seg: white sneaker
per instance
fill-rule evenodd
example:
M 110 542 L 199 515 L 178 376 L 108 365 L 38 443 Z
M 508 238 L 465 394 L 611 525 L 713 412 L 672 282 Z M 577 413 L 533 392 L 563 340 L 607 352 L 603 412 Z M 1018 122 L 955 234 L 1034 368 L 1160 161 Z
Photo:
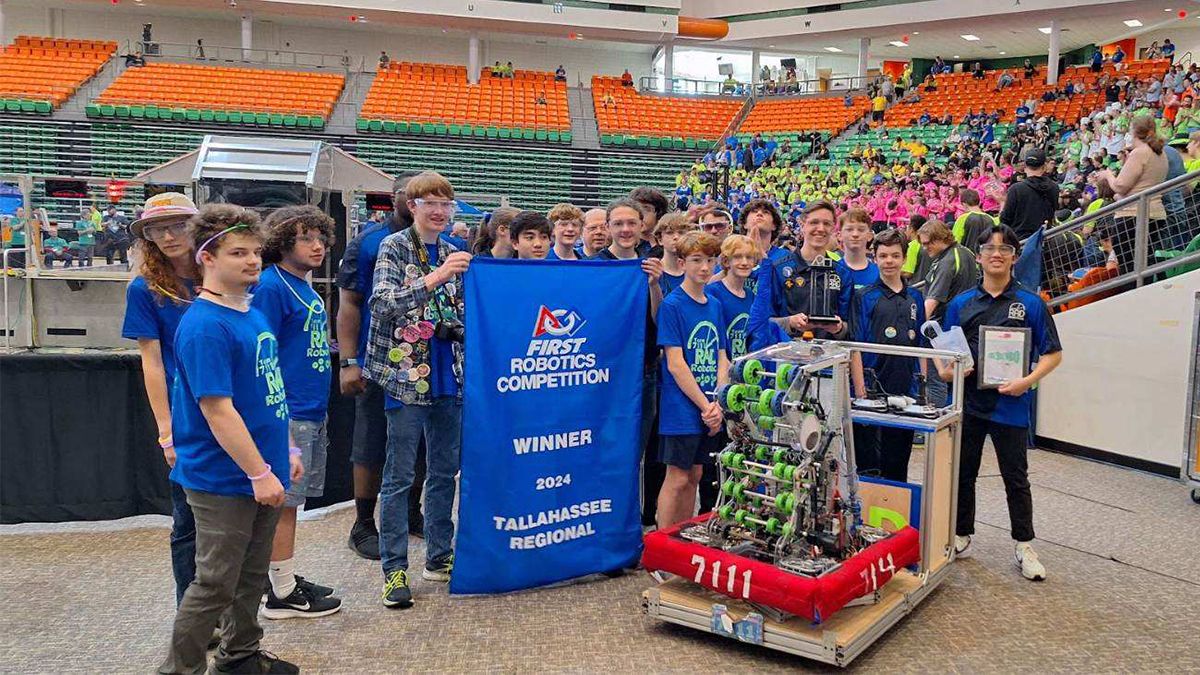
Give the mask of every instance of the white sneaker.
M 1027 579 L 1035 581 L 1043 581 L 1046 577 L 1046 572 L 1045 568 L 1039 561 L 1036 553 L 1029 542 L 1018 542 L 1015 548 L 1015 562 L 1021 569 L 1022 575 Z
M 954 539 L 954 549 L 957 558 L 969 558 L 970 556 L 969 548 L 971 543 L 971 536 L 960 536 L 956 535 Z

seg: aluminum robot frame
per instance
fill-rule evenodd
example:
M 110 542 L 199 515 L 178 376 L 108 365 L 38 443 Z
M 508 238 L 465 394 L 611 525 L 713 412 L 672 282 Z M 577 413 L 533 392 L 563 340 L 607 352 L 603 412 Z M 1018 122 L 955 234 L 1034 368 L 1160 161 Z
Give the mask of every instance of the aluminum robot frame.
M 831 341 L 797 341 L 778 344 L 739 358 L 730 365 L 730 384 L 714 393 L 725 411 L 730 443 L 716 458 L 721 470 L 721 494 L 715 512 L 647 536 L 644 564 L 659 583 L 642 593 L 643 611 L 651 617 L 844 667 L 917 606 L 947 576 L 953 557 L 965 355 L 933 349 Z M 909 429 L 926 434 L 925 462 L 911 520 L 921 526 L 886 529 L 864 523 L 864 502 L 855 468 L 852 423 Z M 952 403 L 925 416 L 855 409 L 850 402 L 850 363 L 856 353 L 943 359 L 953 365 Z M 895 499 L 895 493 L 917 495 L 893 484 L 884 499 Z

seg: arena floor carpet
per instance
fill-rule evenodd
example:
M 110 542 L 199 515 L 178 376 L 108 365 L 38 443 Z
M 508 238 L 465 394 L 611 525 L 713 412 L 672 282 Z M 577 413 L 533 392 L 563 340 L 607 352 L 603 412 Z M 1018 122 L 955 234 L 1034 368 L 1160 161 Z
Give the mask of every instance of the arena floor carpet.
M 949 581 L 851 665 L 851 669 L 897 672 L 1195 672 L 1200 620 L 1200 509 L 1178 482 L 1039 451 L 1030 453 L 1038 549 L 1050 577 L 1043 584 L 1025 581 L 1014 566 L 1002 485 L 990 450 L 981 471 L 979 515 L 973 558 L 957 562 Z M 788 655 L 649 620 L 640 613 L 639 595 L 652 581 L 642 573 L 499 597 L 450 598 L 444 585 L 415 580 L 416 607 L 403 611 L 386 610 L 379 602 L 382 579 L 378 566 L 356 557 L 345 545 L 353 510 L 344 509 L 299 527 L 299 573 L 340 589 L 344 611 L 324 619 L 265 622 L 264 648 L 301 665 L 305 672 L 344 673 L 407 672 L 721 672 L 788 671 L 826 667 Z M 97 673 L 152 672 L 164 654 L 174 607 L 165 519 L 156 517 L 117 526 L 96 524 L 51 530 L 26 525 L 0 529 L 0 673 Z M 412 560 L 423 560 L 422 543 L 414 538 Z

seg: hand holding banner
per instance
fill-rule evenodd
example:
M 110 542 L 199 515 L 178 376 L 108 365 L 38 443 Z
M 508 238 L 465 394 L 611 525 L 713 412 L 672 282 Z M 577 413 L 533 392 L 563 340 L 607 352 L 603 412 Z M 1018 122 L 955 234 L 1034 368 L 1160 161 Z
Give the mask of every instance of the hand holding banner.
M 466 349 L 460 509 L 451 592 L 465 594 L 513 591 L 630 566 L 639 558 L 641 545 L 638 480 L 644 322 L 648 299 L 646 278 L 637 262 L 527 261 L 475 259 L 466 277 Z

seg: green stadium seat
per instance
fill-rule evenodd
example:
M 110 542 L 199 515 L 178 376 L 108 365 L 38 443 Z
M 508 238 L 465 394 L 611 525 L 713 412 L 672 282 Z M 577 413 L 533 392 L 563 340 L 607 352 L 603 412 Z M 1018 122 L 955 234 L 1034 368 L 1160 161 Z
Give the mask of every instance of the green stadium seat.
M 511 129 L 502 127 L 498 129 L 499 138 L 504 139 L 511 139 Z
M 278 127 L 283 126 L 284 121 L 282 113 L 271 113 L 269 116 L 269 122 L 270 126 Z
M 620 146 L 625 144 L 627 140 L 623 134 L 612 134 L 610 140 L 612 144 Z
M 52 110 L 52 107 L 49 101 L 35 101 L 34 104 L 35 112 L 42 114 L 50 114 Z
M 391 120 L 382 120 L 382 130 L 386 133 L 396 133 L 397 127 L 395 121 Z
M 189 108 L 185 110 L 185 117 L 186 121 L 191 122 L 196 122 L 200 121 L 201 116 L 199 110 Z M 119 111 L 118 114 L 119 117 Z
M 613 144 L 613 134 L 602 133 L 600 141 L 602 145 L 609 145 Z
M 561 133 L 561 141 L 565 143 L 570 143 L 573 137 L 571 132 L 567 131 Z
M 499 132 L 498 128 L 494 127 L 486 127 L 485 134 L 486 138 L 491 139 L 495 139 L 499 137 Z
M 206 122 L 213 122 L 215 119 L 215 112 L 211 110 L 201 110 L 199 113 L 201 121 Z
M 282 116 L 283 126 L 291 128 L 295 128 L 297 125 L 297 116 L 293 114 L 287 114 Z
M 129 107 L 125 105 L 116 105 L 114 109 L 115 117 L 120 118 L 129 118 Z
M 637 147 L 642 148 L 649 148 L 649 139 L 643 136 L 639 136 L 635 138 L 635 143 Z
M 437 125 L 433 123 L 426 122 L 421 124 L 421 132 L 426 135 L 433 135 L 437 129 Z
M 525 129 L 521 131 L 521 138 L 524 140 L 534 140 L 536 137 L 535 131 L 532 129 Z
M 686 138 L 684 142 L 685 149 L 690 150 L 696 150 L 698 146 L 695 138 Z
M 370 120 L 368 126 L 370 131 L 376 133 L 383 131 L 383 122 L 380 120 Z
M 356 122 L 356 130 L 359 132 L 366 132 L 369 128 L 369 124 L 368 120 L 359 118 Z
M 396 121 L 396 129 L 397 133 L 407 133 L 411 131 L 410 124 L 406 121 Z
M 412 122 L 409 125 L 408 133 L 415 134 L 419 135 L 423 133 L 423 125 L 418 122 Z
M 88 103 L 85 107 L 85 113 L 87 117 L 91 118 L 100 116 L 100 109 L 96 104 L 92 103 Z
M 271 115 L 267 113 L 260 113 L 255 114 L 254 122 L 258 126 L 266 126 L 270 125 L 271 121 Z
M 215 122 L 225 124 L 229 122 L 229 112 L 222 110 L 214 111 L 213 118 Z
M 462 127 L 458 124 L 451 124 L 447 126 L 447 133 L 451 136 L 457 136 L 461 135 L 461 131 Z
M 547 133 L 547 137 L 548 141 L 553 142 L 560 142 L 560 135 L 558 131 L 551 130 Z
M 243 121 L 243 114 L 239 111 L 228 111 L 228 117 L 230 124 L 241 124 Z
M 313 129 L 323 129 L 325 125 L 325 119 L 319 116 L 314 116 L 310 118 L 310 124 Z
M 144 116 L 147 120 L 148 119 L 156 120 L 160 118 L 160 110 L 157 106 L 153 105 L 146 105 L 143 110 Z
M 540 129 L 535 131 L 535 140 L 541 141 L 545 142 L 548 138 L 548 135 L 546 131 Z

